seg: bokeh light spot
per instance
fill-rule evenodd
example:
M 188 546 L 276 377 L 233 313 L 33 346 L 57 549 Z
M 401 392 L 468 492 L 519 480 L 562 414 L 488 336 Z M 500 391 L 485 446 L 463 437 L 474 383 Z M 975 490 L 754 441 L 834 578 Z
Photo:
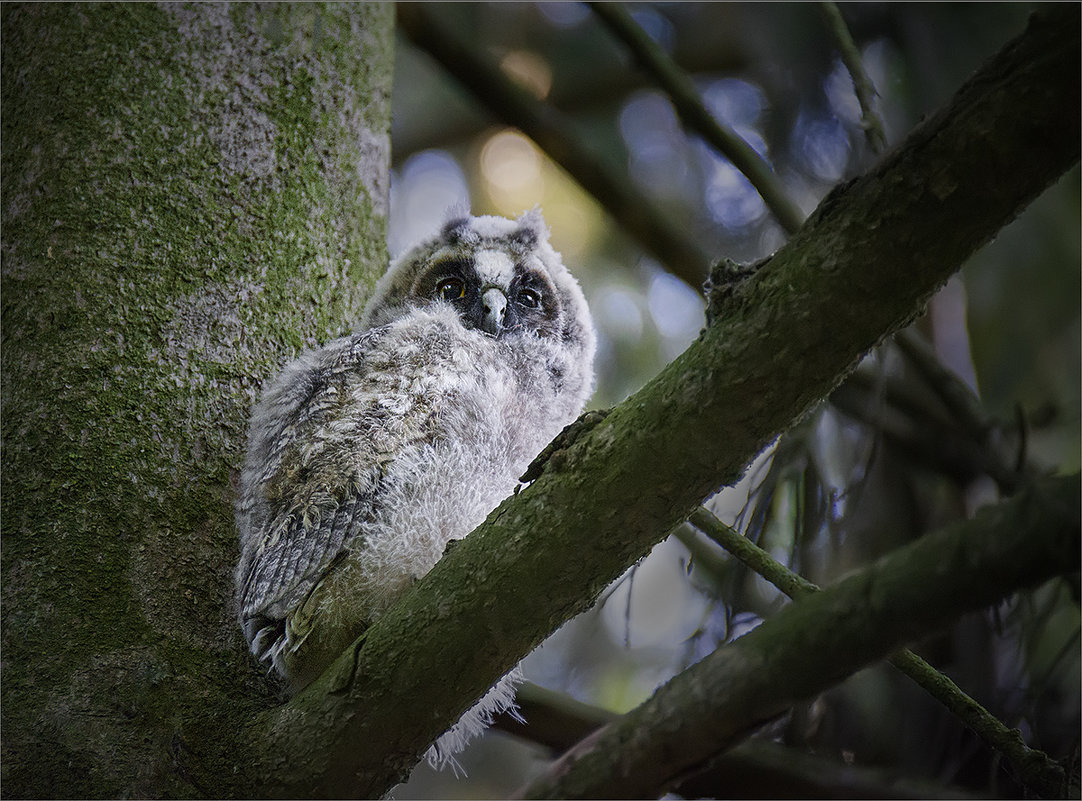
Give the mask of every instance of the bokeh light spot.
M 525 50 L 515 50 L 506 54 L 500 61 L 500 70 L 517 84 L 529 91 L 536 99 L 543 100 L 548 96 L 552 83 L 552 72 L 547 62 L 535 53 Z
M 685 283 L 671 274 L 659 270 L 654 276 L 650 283 L 647 295 L 648 307 L 657 329 L 664 337 L 674 340 L 681 350 L 693 341 L 705 323 L 704 311 L 705 305 L 700 295 Z
M 491 136 L 482 148 L 480 159 L 481 173 L 489 193 L 501 213 L 513 214 L 525 207 L 531 207 L 539 202 L 544 188 L 541 166 L 542 158 L 535 145 L 518 131 L 506 129 Z
M 637 294 L 620 285 L 609 284 L 601 288 L 592 299 L 592 307 L 600 325 L 611 337 L 632 343 L 637 342 L 643 334 L 643 319 L 637 300 Z
M 390 213 L 388 225 L 388 245 L 391 256 L 395 256 L 416 242 L 435 233 L 447 217 L 449 210 L 456 208 L 468 209 L 470 200 L 465 175 L 455 159 L 442 150 L 426 150 L 411 156 L 398 172 L 392 173 L 390 192 Z

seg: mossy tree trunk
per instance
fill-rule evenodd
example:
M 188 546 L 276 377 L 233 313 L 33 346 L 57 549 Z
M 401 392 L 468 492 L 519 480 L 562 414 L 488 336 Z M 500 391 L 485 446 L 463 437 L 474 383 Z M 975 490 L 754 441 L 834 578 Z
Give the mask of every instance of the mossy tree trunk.
M 345 331 L 383 265 L 392 7 L 372 6 L 3 6 L 3 598 L 3 784 L 7 796 L 195 796 L 383 792 L 480 691 L 638 557 L 719 483 L 734 476 L 765 442 L 828 391 L 860 354 L 908 319 L 961 261 L 1078 158 L 1078 15 L 1034 27 L 876 170 L 829 198 L 790 245 L 716 307 L 725 311 L 686 354 L 577 442 L 554 455 L 535 482 L 499 509 L 305 693 L 283 707 L 247 655 L 232 613 L 232 568 L 237 556 L 230 475 L 241 463 L 246 416 L 260 382 L 297 350 Z
M 11 796 L 216 796 L 230 791 L 212 778 L 208 787 L 181 769 L 184 750 L 199 751 L 200 720 L 213 720 L 223 748 L 255 710 L 278 702 L 245 650 L 233 613 L 232 570 L 238 553 L 230 482 L 242 459 L 247 414 L 261 381 L 292 354 L 347 330 L 384 265 L 393 5 L 7 5 L 2 6 L 3 234 L 3 791 Z

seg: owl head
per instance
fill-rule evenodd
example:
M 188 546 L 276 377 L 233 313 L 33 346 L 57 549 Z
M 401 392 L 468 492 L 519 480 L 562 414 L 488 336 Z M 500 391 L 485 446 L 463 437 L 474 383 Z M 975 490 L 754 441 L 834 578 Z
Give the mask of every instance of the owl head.
M 581 355 L 591 360 L 594 348 L 594 334 L 583 292 L 548 241 L 549 232 L 538 210 L 534 209 L 514 220 L 491 216 L 453 218 L 447 222 L 437 236 L 418 245 L 396 260 L 378 283 L 361 320 L 362 331 L 389 323 L 411 310 L 440 304 L 453 308 L 464 326 L 498 340 L 525 336 L 556 340 L 566 347 L 581 349 Z

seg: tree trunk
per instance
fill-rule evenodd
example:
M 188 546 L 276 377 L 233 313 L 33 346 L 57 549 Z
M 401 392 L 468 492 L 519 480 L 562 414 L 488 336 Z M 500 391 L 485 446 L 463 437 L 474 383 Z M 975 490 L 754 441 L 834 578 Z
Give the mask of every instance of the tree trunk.
M 374 5 L 3 5 L 3 228 L 3 783 L 5 796 L 218 796 L 231 792 L 221 772 L 206 783 L 178 769 L 184 749 L 198 749 L 199 720 L 213 720 L 223 753 L 255 710 L 278 702 L 247 653 L 235 620 L 231 575 L 237 556 L 230 476 L 242 463 L 247 414 L 262 381 L 295 352 L 347 331 L 384 265 L 393 6 Z

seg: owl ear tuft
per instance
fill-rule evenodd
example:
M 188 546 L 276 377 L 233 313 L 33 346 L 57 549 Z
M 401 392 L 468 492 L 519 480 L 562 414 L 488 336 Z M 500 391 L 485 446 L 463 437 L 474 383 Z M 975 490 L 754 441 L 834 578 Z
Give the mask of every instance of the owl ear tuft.
M 448 220 L 444 225 L 442 231 L 443 238 L 449 242 L 455 244 L 467 243 L 476 239 L 476 235 L 471 226 L 472 219 L 468 214 L 464 216 L 456 216 Z
M 548 241 L 549 231 L 542 215 L 540 208 L 536 206 L 520 215 L 517 219 L 518 228 L 512 236 L 512 241 L 528 248 L 534 248 L 539 241 Z

